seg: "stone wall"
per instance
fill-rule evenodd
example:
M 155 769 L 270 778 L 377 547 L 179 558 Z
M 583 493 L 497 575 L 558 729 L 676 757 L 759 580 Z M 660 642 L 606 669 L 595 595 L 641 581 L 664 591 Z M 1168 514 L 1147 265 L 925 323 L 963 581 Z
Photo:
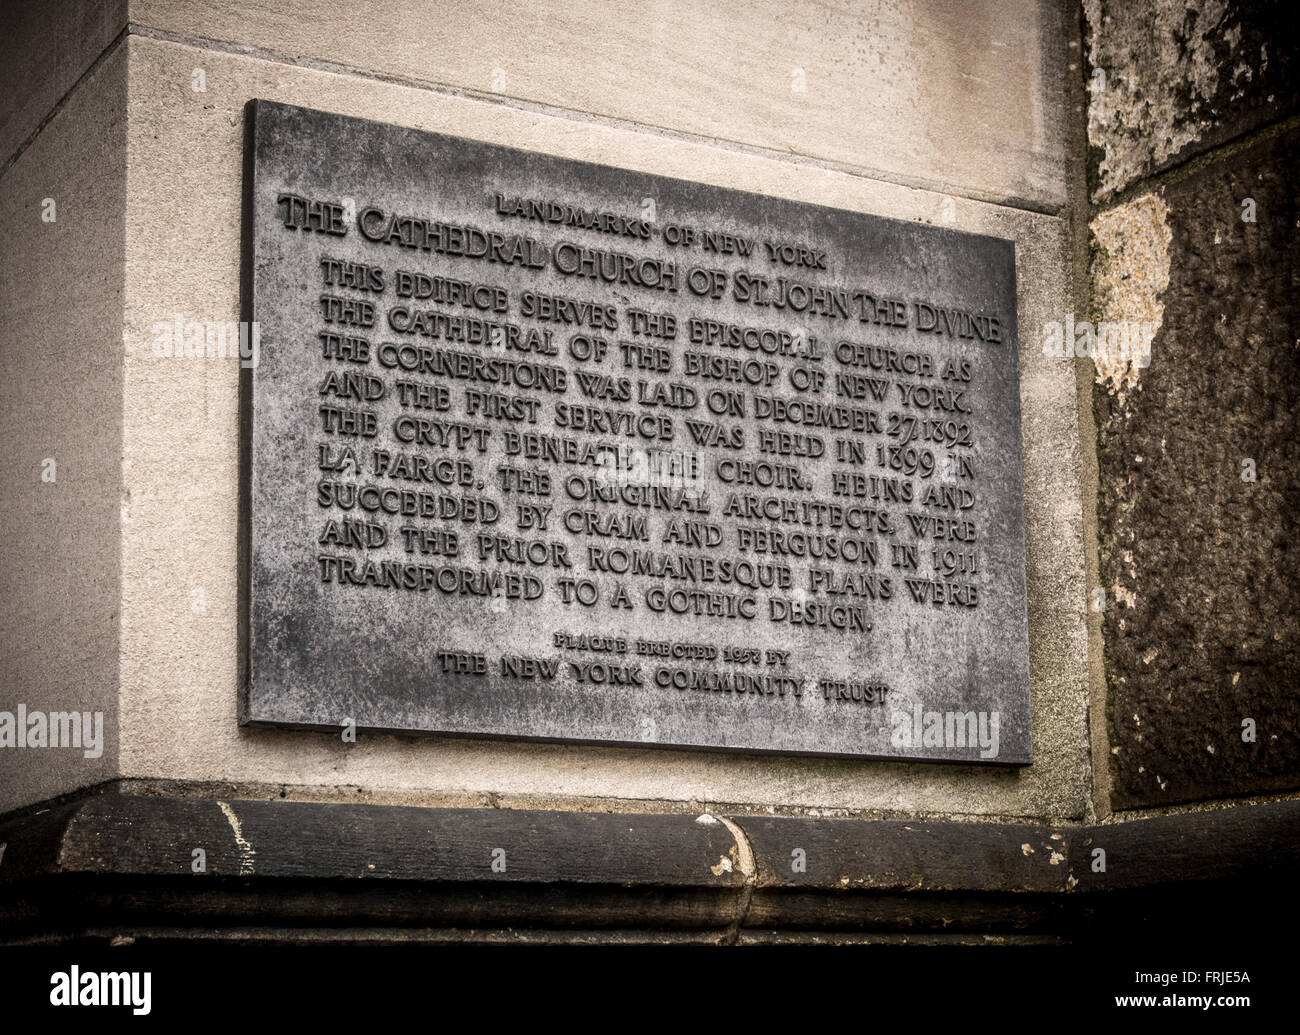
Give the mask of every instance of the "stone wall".
M 83 53 L 84 68 L 51 62 L 42 66 L 65 82 L 82 81 L 59 105 L 43 113 L 17 100 L 46 96 L 32 86 L 0 90 L 9 106 L 0 129 L 0 211 L 5 255 L 0 271 L 0 403 L 7 442 L 0 459 L 4 490 L 0 497 L 0 565 L 5 581 L 0 620 L 0 710 L 15 714 L 20 705 L 32 712 L 75 712 L 100 719 L 103 736 L 97 747 L 46 750 L 0 749 L 0 807 L 43 799 L 110 778 L 118 772 L 119 664 L 122 585 L 119 553 L 122 527 L 123 313 L 126 189 L 126 54 L 119 48 L 98 61 Z
M 1155 327 L 1147 366 L 1111 354 L 1095 358 L 1094 406 L 1098 430 L 1100 567 L 1111 746 L 1111 802 L 1119 810 L 1300 788 L 1300 361 L 1295 163 L 1300 154 L 1297 38 L 1291 9 L 1277 3 L 1087 3 L 1092 320 Z
M 323 6 L 302 1 L 197 4 L 137 0 L 119 27 L 103 28 L 104 54 L 126 64 L 125 233 L 120 404 L 108 409 L 121 424 L 120 522 L 113 530 L 121 571 L 117 625 L 120 777 L 241 785 L 247 794 L 410 802 L 693 811 L 714 802 L 744 810 L 1077 819 L 1089 810 L 1088 671 L 1078 413 L 1074 368 L 1043 356 L 1033 335 L 1022 334 L 1021 361 L 1034 765 L 1018 771 L 654 750 L 365 736 L 351 746 L 328 734 L 241 729 L 236 724 L 237 361 L 158 359 L 151 350 L 156 324 L 175 318 L 221 322 L 238 319 L 242 114 L 246 100 L 260 97 L 613 165 L 1007 238 L 1016 243 L 1020 327 L 1036 328 L 1066 311 L 1071 269 L 1066 83 L 1079 72 L 1065 7 L 1053 2 L 835 4 L 807 7 L 755 2 L 744 10 L 674 2 L 616 5 L 467 3 L 431 10 L 421 3 Z M 18 47 L 40 45 L 40 19 L 22 18 Z M 9 783 L 4 807 L 33 802 L 38 794 Z M 63 96 L 73 98 L 95 84 L 83 80 Z

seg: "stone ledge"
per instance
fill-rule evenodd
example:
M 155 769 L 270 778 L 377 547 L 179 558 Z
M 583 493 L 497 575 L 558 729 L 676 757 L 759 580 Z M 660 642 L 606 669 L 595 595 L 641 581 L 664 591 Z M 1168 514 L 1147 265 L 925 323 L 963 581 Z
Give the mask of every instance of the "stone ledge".
M 1300 837 L 1300 802 L 1292 801 L 1091 826 L 735 816 L 708 820 L 687 815 L 468 809 L 134 796 L 109 783 L 88 795 L 0 821 L 0 942 L 14 943 L 135 937 L 167 940 L 251 940 L 258 943 L 309 942 L 787 943 L 805 941 L 950 943 L 954 941 L 1062 942 L 1156 923 L 1167 931 L 1194 912 L 1197 931 L 1226 923 L 1255 899 L 1277 910 L 1295 902 L 1292 877 Z M 190 872 L 193 849 L 205 850 L 206 873 Z M 1106 850 L 1107 871 L 1092 873 L 1093 848 Z M 496 849 L 504 850 L 505 872 L 491 869 Z M 794 868 L 794 849 L 803 849 L 804 870 Z

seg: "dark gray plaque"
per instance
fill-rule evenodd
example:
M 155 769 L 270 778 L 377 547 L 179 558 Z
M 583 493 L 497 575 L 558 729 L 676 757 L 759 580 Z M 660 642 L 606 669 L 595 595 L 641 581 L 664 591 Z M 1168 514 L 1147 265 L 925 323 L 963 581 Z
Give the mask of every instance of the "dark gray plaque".
M 1012 242 L 580 162 L 256 100 L 247 107 L 243 316 L 256 330 L 257 360 L 243 371 L 242 721 L 246 723 L 890 758 L 1023 764 L 1031 760 L 1014 251 Z

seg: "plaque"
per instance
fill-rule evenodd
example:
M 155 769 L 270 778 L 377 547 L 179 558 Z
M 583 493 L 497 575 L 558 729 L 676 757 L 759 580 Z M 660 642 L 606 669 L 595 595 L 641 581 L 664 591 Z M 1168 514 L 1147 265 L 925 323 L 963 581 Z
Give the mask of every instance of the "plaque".
M 250 355 L 241 374 L 241 722 L 256 725 L 992 764 L 1028 764 L 1031 753 L 1014 246 L 1012 242 L 255 100 L 246 109 L 242 309 Z

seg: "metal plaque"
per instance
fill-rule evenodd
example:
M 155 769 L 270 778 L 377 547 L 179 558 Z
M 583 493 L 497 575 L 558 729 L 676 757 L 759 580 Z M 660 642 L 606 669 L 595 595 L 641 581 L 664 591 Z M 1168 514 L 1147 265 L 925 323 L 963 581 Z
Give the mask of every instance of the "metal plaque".
M 242 386 L 241 721 L 254 724 L 1021 765 L 1031 758 L 1014 244 L 1008 241 L 582 162 L 262 101 L 247 105 L 243 313 L 247 353 Z

